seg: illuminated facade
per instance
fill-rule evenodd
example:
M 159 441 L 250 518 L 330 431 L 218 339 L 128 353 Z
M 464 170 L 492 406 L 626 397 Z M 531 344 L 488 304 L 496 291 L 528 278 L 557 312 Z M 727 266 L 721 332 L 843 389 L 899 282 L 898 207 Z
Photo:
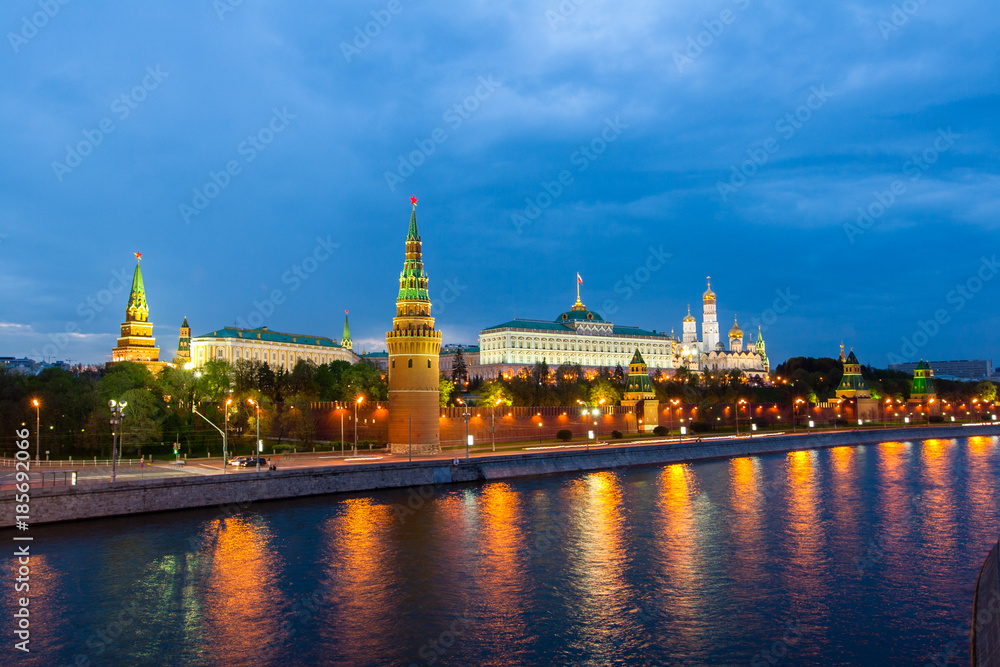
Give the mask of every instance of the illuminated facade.
M 623 398 L 621 402 L 622 406 L 632 408 L 637 420 L 637 425 L 641 425 L 641 431 L 650 432 L 658 425 L 658 403 L 648 371 L 648 366 L 637 348 L 629 364 L 629 373 Z
M 565 364 L 577 364 L 586 369 L 595 370 L 602 367 L 627 366 L 634 352 L 639 349 L 651 368 L 665 370 L 674 369 L 676 342 L 673 337 L 665 333 L 618 325 L 606 321 L 597 313 L 588 310 L 581 301 L 578 293 L 576 302 L 569 311 L 562 313 L 553 321 L 517 319 L 482 330 L 479 339 L 479 367 L 474 370 L 470 364 L 470 373 L 487 377 L 495 377 L 499 374 L 515 375 L 522 369 L 529 369 L 540 361 L 553 367 Z
M 272 369 L 283 368 L 290 372 L 300 360 L 310 361 L 318 365 L 339 360 L 354 364 L 358 359 L 357 355 L 328 338 L 311 335 L 293 334 L 270 331 L 267 327 L 248 329 L 227 327 L 192 338 L 190 344 L 192 361 L 196 369 L 204 366 L 206 362 L 214 359 L 234 364 L 242 360 L 267 363 Z
M 441 346 L 441 332 L 435 329 L 428 289 L 428 278 L 422 263 L 422 242 L 418 231 L 415 210 L 417 199 L 413 197 L 403 270 L 400 275 L 400 284 L 392 330 L 386 333 L 389 367 L 389 445 L 393 453 L 435 454 L 440 452 L 439 358 Z
M 191 334 L 186 315 L 179 331 L 179 336 L 177 353 L 173 360 L 174 366 L 182 368 L 191 361 L 190 342 Z
M 766 354 L 765 344 L 759 326 L 756 342 L 752 333 L 744 346 L 744 333 L 734 317 L 734 324 L 728 333 L 729 344 L 727 349 L 720 339 L 717 317 L 717 297 L 711 288 L 710 277 L 707 289 L 703 295 L 703 307 L 702 340 L 697 339 L 697 323 L 688 306 L 688 312 L 683 321 L 682 338 L 679 348 L 679 365 L 683 365 L 689 369 L 705 372 L 726 372 L 732 370 L 739 370 L 749 376 L 757 376 L 767 380 L 769 370 L 769 361 Z
M 141 253 L 135 253 L 137 264 L 135 269 L 124 321 L 121 325 L 121 335 L 117 341 L 117 345 L 112 352 L 112 363 L 127 361 L 141 363 L 155 373 L 169 364 L 159 361 L 159 350 L 152 335 L 152 324 L 148 320 L 149 312 L 140 265 Z

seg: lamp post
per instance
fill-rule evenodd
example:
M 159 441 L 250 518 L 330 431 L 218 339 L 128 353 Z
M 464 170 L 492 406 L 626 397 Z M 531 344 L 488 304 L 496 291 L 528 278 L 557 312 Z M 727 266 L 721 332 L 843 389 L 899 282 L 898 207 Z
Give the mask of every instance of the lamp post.
M 341 408 L 341 441 L 340 439 L 342 458 L 344 454 L 345 445 L 344 438 L 344 410 L 345 409 Z
M 599 441 L 599 423 L 597 418 L 600 413 L 599 408 L 595 408 L 592 410 L 592 414 L 595 418 L 594 422 L 595 432 L 595 446 Z
M 223 453 L 224 475 L 226 471 L 226 461 L 227 439 L 226 431 L 223 430 L 218 427 L 206 417 L 200 413 L 193 404 L 190 411 L 202 418 L 223 435 Z M 232 399 L 228 399 L 226 405 L 226 422 L 225 427 L 228 431 L 228 406 Z
M 112 399 L 108 402 L 111 410 L 111 418 L 110 422 L 113 427 L 112 471 L 111 472 L 111 482 L 114 483 L 116 479 L 116 471 L 117 447 L 120 430 L 120 424 L 123 413 L 127 405 L 126 401 L 116 401 Z
M 354 432 L 354 443 L 353 454 L 356 458 L 357 454 L 357 447 L 358 437 L 357 433 L 358 413 L 358 409 L 360 405 L 364 400 L 364 396 L 362 395 L 356 399 L 355 404 Z
M 793 404 L 793 433 L 797 432 L 796 431 L 797 415 L 798 405 L 805 402 L 802 398 L 796 398 Z
M 256 417 L 255 421 L 256 425 L 256 435 L 255 452 L 254 456 L 256 463 L 256 471 L 260 473 L 260 455 L 261 443 L 259 435 L 260 407 L 258 403 L 252 399 L 248 399 L 248 403 L 256 407 Z
M 470 414 L 467 408 L 463 414 L 463 417 L 465 422 L 466 448 L 466 460 L 470 459 L 469 458 L 469 424 Z
M 502 399 L 498 398 L 495 403 L 493 407 L 491 418 L 491 429 L 492 451 L 495 452 L 495 411 L 498 406 L 502 403 Z
M 224 473 L 225 475 L 228 463 L 228 433 L 229 407 L 233 401 L 231 397 L 226 400 L 224 411 L 224 422 L 225 424 L 223 448 L 223 463 Z
M 40 402 L 36 399 L 32 400 L 33 405 L 36 409 L 36 464 L 40 465 Z
M 676 406 L 680 403 L 679 399 L 671 399 L 670 403 L 673 406 L 670 411 L 670 429 L 672 434 L 673 427 L 674 415 L 674 410 L 676 410 Z M 678 440 L 680 437 L 678 435 Z

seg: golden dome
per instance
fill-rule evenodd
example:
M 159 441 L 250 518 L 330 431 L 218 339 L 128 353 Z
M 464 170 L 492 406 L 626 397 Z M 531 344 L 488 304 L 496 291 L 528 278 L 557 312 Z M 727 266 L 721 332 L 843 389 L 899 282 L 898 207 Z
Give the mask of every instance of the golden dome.
M 703 295 L 704 302 L 714 302 L 716 299 L 716 294 L 711 290 L 710 275 L 707 279 L 708 283 L 708 288 Z
M 686 316 L 684 317 L 683 321 L 686 322 L 696 322 L 695 318 L 691 315 L 690 309 L 690 305 L 688 305 L 688 311 Z
M 743 338 L 743 330 L 739 327 L 735 317 L 734 318 L 734 326 L 730 329 L 729 334 L 729 338 Z

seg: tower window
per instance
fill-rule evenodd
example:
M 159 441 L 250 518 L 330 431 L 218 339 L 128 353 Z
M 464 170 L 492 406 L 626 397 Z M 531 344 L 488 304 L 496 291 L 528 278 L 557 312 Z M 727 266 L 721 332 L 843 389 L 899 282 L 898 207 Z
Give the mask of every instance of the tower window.
M 427 367 L 430 368 L 431 368 L 431 361 L 429 358 L 427 361 Z
M 394 359 L 391 363 L 391 367 L 393 368 L 395 367 L 395 363 Z
M 412 358 L 408 360 L 408 368 L 412 368 L 413 366 L 413 362 Z

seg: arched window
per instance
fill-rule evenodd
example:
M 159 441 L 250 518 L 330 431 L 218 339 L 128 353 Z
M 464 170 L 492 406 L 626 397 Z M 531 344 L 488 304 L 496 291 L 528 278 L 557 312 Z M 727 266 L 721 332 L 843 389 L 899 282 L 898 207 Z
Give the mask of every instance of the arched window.
M 412 368 L 413 366 L 413 362 L 412 358 L 408 360 L 408 368 Z
M 429 358 L 427 361 L 427 367 L 430 368 L 431 368 L 431 361 Z
M 392 368 L 396 367 L 395 366 L 395 360 L 392 360 L 391 365 Z

